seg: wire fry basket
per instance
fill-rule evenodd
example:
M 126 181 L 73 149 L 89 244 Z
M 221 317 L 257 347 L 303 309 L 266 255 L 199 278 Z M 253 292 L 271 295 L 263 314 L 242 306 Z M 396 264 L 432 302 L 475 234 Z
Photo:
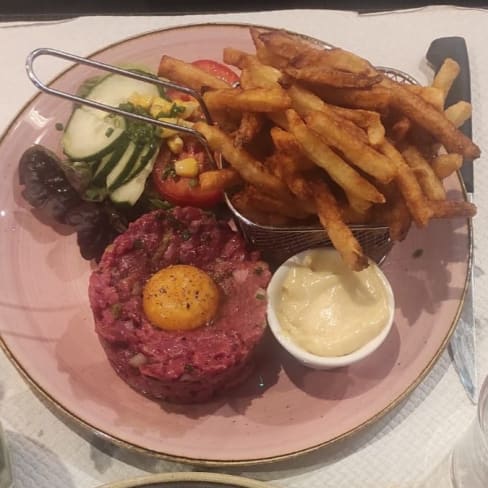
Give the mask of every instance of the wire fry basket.
M 42 47 L 31 52 L 26 61 L 26 70 L 30 79 L 35 86 L 46 93 L 81 104 L 187 134 L 193 136 L 202 144 L 210 161 L 217 167 L 223 167 L 220 155 L 213 154 L 204 136 L 194 129 L 136 114 L 129 112 L 52 88 L 42 83 L 35 73 L 33 66 L 35 59 L 41 56 L 52 56 L 91 66 L 95 68 L 148 82 L 161 86 L 173 88 L 191 95 L 198 101 L 207 123 L 212 124 L 211 116 L 200 93 L 187 87 L 159 78 L 155 78 L 61 51 Z M 294 227 L 278 227 L 258 224 L 250 220 L 236 209 L 232 203 L 229 195 L 225 192 L 224 199 L 245 239 L 247 244 L 260 251 L 264 259 L 279 264 L 298 252 L 315 247 L 333 246 L 326 231 L 320 224 Z M 393 246 L 388 227 L 379 225 L 349 225 L 350 229 L 362 247 L 366 255 L 375 262 L 381 263 Z M 409 84 L 419 84 L 414 78 L 402 71 L 386 67 L 375 67 L 394 81 Z
M 247 243 L 251 246 L 260 250 L 264 258 L 276 263 L 280 263 L 299 252 L 314 247 L 329 247 L 333 245 L 324 228 L 319 224 L 311 226 L 289 227 L 277 227 L 258 224 L 250 220 L 239 212 L 232 204 L 229 195 L 225 194 L 226 203 L 232 212 Z M 350 229 L 362 247 L 365 254 L 371 259 L 379 264 L 383 261 L 393 246 L 393 241 L 389 238 L 389 227 L 378 225 L 349 225 Z M 414 78 L 399 70 L 383 67 L 376 68 L 394 81 L 410 84 L 419 84 Z

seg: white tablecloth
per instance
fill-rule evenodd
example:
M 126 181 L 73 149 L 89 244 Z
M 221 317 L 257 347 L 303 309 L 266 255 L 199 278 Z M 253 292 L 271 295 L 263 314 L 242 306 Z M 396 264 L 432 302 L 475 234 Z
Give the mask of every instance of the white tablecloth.
M 0 133 L 4 130 L 24 104 L 36 91 L 24 74 L 24 60 L 28 52 L 37 47 L 52 47 L 86 55 L 106 45 L 141 32 L 177 25 L 204 22 L 245 22 L 286 28 L 307 34 L 360 53 L 376 64 L 398 67 L 425 82 L 431 74 L 423 59 L 430 42 L 436 37 L 458 35 L 466 38 L 470 54 L 474 112 L 474 138 L 486 155 L 488 150 L 488 51 L 486 43 L 488 28 L 488 11 L 447 7 L 434 7 L 425 9 L 363 16 L 350 12 L 316 10 L 284 11 L 201 16 L 137 17 L 90 17 L 42 23 L 0 23 Z M 291 462 L 252 468 L 231 469 L 226 472 L 269 481 L 275 486 L 307 488 L 318 487 L 376 488 L 409 487 L 423 479 L 444 456 L 474 416 L 475 408 L 467 399 L 446 352 L 430 373 L 404 404 L 362 433 L 340 444 Z M 16 487 L 54 488 L 93 487 L 105 482 L 156 472 L 188 470 L 186 466 L 129 453 L 91 436 L 68 423 L 35 396 L 6 358 L 0 352 L 0 415 L 10 447 Z M 488 372 L 488 308 L 484 293 L 488 288 L 488 243 L 486 226 L 488 209 L 488 168 L 482 159 L 476 162 L 475 176 L 477 191 L 475 199 L 479 209 L 475 222 L 475 276 L 477 292 L 475 306 L 478 329 L 478 364 L 480 379 Z M 52 78 L 60 69 L 59 63 L 43 63 L 40 73 L 44 80 Z

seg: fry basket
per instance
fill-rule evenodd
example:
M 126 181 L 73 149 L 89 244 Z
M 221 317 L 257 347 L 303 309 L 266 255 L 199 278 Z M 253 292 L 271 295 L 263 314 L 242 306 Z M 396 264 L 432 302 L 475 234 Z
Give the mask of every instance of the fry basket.
M 31 52 L 26 61 L 26 70 L 30 79 L 37 88 L 49 94 L 81 104 L 166 128 L 193 136 L 202 144 L 210 161 L 217 167 L 221 167 L 221 156 L 213 154 L 204 136 L 194 129 L 136 114 L 95 101 L 57 90 L 44 84 L 36 75 L 33 66 L 34 60 L 41 56 L 51 56 L 91 66 L 98 69 L 152 83 L 157 85 L 176 89 L 194 97 L 199 103 L 207 123 L 212 124 L 211 116 L 200 93 L 190 88 L 162 79 L 126 70 L 97 61 L 50 48 L 40 48 Z M 225 192 L 224 199 L 247 244 L 260 251 L 264 259 L 268 260 L 277 265 L 299 252 L 309 248 L 333 246 L 325 230 L 320 224 L 303 226 L 279 227 L 257 224 L 240 213 L 233 205 L 229 195 Z M 349 227 L 368 257 L 377 263 L 381 263 L 393 246 L 389 233 L 388 227 L 379 225 L 350 225 Z M 414 78 L 402 71 L 386 67 L 375 67 L 390 78 L 401 83 L 419 84 Z
M 259 249 L 264 258 L 270 260 L 274 263 L 280 264 L 293 255 L 310 248 L 333 246 L 324 228 L 319 224 L 306 226 L 284 227 L 277 227 L 258 224 L 253 222 L 243 215 L 234 207 L 228 194 L 225 194 L 225 200 L 235 219 L 247 243 L 254 248 Z M 389 238 L 389 227 L 378 225 L 349 225 L 351 231 L 361 245 L 365 254 L 371 259 L 379 264 L 383 261 L 393 246 L 393 241 Z M 377 67 L 377 69 L 393 80 L 402 83 L 419 84 L 414 78 L 400 70 L 384 67 Z

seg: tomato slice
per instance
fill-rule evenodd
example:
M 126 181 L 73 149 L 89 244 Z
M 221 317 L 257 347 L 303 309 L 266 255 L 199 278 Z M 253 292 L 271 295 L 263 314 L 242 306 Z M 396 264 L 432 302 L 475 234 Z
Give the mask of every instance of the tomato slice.
M 239 81 L 239 76 L 231 69 L 227 66 L 213 60 L 205 59 L 201 59 L 193 62 L 192 64 L 196 66 L 210 74 L 230 84 L 231 85 Z
M 211 208 L 221 201 L 222 197 L 222 192 L 213 190 L 202 190 L 199 186 L 194 184 L 196 179 L 167 175 L 165 174 L 170 164 L 170 160 L 167 150 L 163 149 L 156 160 L 152 174 L 153 182 L 156 189 L 164 198 L 175 205 L 190 206 L 194 206 L 202 208 Z
M 222 80 L 225 81 L 231 85 L 239 81 L 239 76 L 234 71 L 224 64 L 208 59 L 200 59 L 192 62 L 193 65 Z M 181 100 L 186 101 L 191 100 L 192 96 L 174 89 L 169 88 L 165 91 L 171 100 Z
M 213 190 L 203 190 L 196 184 L 197 180 L 190 178 L 166 176 L 165 174 L 170 164 L 170 156 L 168 150 L 161 150 L 153 170 L 152 175 L 154 185 L 158 192 L 167 200 L 176 205 L 185 205 L 194 206 L 202 208 L 211 208 L 221 201 L 223 195 L 221 191 Z M 239 77 L 233 70 L 226 66 L 213 60 L 205 59 L 201 59 L 193 62 L 192 64 L 220 79 L 232 85 L 239 81 Z M 183 93 L 176 90 L 168 89 L 167 93 L 170 98 L 174 100 L 187 100 L 192 98 Z M 198 152 L 203 150 L 198 148 L 193 141 L 186 141 L 185 154 L 199 156 Z

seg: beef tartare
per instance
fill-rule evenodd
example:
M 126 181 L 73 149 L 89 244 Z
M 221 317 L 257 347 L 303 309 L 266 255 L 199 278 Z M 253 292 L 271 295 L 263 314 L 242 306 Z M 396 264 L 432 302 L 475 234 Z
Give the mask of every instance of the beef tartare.
M 171 402 L 190 403 L 206 401 L 218 392 L 240 383 L 250 370 L 253 353 L 264 332 L 266 303 L 264 290 L 271 276 L 267 265 L 259 259 L 257 254 L 246 251 L 243 239 L 224 222 L 217 221 L 214 216 L 197 208 L 183 207 L 166 211 L 160 210 L 144 215 L 135 222 L 107 248 L 98 267 L 90 276 L 89 295 L 97 333 L 113 368 L 131 387 L 148 396 Z M 162 269 L 191 266 L 207 274 L 216 286 L 219 296 L 215 316 L 200 327 L 168 330 L 157 326 L 147 318 L 143 302 L 144 289 L 149 280 Z M 192 303 L 186 303 L 186 308 L 190 308 Z

